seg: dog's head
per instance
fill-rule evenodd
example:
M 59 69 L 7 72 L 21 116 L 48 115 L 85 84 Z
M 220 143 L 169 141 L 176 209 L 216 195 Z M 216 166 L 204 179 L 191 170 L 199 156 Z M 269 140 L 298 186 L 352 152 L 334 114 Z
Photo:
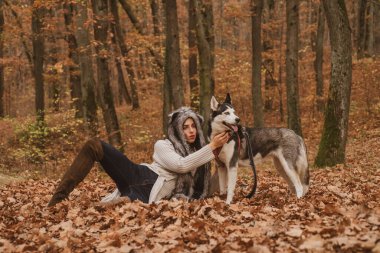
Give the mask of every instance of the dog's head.
M 228 92 L 226 98 L 223 103 L 219 103 L 214 96 L 211 99 L 211 115 L 210 119 L 211 125 L 212 130 L 218 133 L 221 132 L 230 130 L 234 132 L 238 132 L 238 125 L 240 121 L 240 119 L 236 114 L 231 102 L 231 98 Z

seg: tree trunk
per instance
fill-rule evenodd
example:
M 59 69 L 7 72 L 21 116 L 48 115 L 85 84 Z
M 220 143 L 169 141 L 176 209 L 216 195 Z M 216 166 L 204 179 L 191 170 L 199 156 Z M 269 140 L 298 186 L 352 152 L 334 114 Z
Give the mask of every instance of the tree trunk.
M 279 101 L 279 105 L 280 119 L 281 122 L 284 122 L 284 118 L 283 99 L 283 91 L 282 86 L 283 88 L 282 82 L 283 84 L 282 73 L 282 65 L 283 67 L 282 60 L 282 51 L 283 53 L 282 46 L 283 42 L 284 26 L 282 22 L 281 26 L 280 35 L 280 41 L 279 46 L 280 44 L 279 52 L 280 50 L 279 57 L 279 63 L 278 82 Z
M 74 35 L 73 17 L 74 7 L 72 3 L 67 0 L 65 0 L 64 5 L 64 15 L 66 30 L 67 34 L 65 38 L 68 44 L 69 50 L 69 57 L 71 61 L 69 68 L 69 75 L 70 75 L 69 79 L 70 85 L 69 84 L 71 97 L 75 110 L 75 118 L 84 118 L 82 95 L 80 74 L 78 54 L 78 47 L 76 39 Z
M 373 48 L 374 40 L 374 24 L 373 22 L 374 18 L 373 7 L 374 3 L 371 1 L 369 1 L 368 4 L 367 8 L 366 23 L 366 30 L 365 49 L 365 56 L 368 57 L 372 57 L 374 52 Z
M 154 52 L 160 51 L 161 46 L 162 42 L 160 38 L 161 33 L 160 24 L 159 7 L 158 0 L 149 0 L 151 11 L 153 27 L 154 43 L 154 48 L 150 49 L 148 49 L 152 56 L 154 57 Z M 158 66 L 157 62 L 153 62 L 153 74 L 154 78 L 158 79 L 159 78 L 160 68 L 163 68 L 159 66 Z
M 92 0 L 92 6 L 94 17 L 94 37 L 97 42 L 96 44 L 97 60 L 98 93 L 102 110 L 109 141 L 113 146 L 121 146 L 121 135 L 119 125 L 113 100 L 113 96 L 110 84 L 109 76 L 108 63 L 109 51 L 107 45 L 107 36 L 109 24 L 108 17 L 108 0 Z
M 350 0 L 349 4 L 351 7 L 351 12 L 347 15 L 349 15 L 349 19 L 351 23 L 352 36 L 352 47 L 356 49 L 357 49 L 357 45 L 358 29 L 358 16 L 357 11 L 358 13 L 358 7 L 357 7 L 360 1 L 356 0 Z
M 273 110 L 273 105 L 275 94 L 276 81 L 273 77 L 275 66 L 275 62 L 271 53 L 274 47 L 274 41 L 275 41 L 273 29 L 267 29 L 263 31 L 262 48 L 266 57 L 262 62 L 262 66 L 264 66 L 264 71 L 265 75 L 264 82 L 265 91 L 264 102 L 264 110 Z M 275 20 L 274 10 L 275 6 L 274 1 L 266 1 L 266 7 L 263 1 L 263 10 L 267 15 L 262 16 L 262 22 L 264 25 L 268 25 Z
M 219 22 L 219 25 L 216 30 L 219 35 L 218 38 L 218 42 L 219 48 L 224 49 L 225 49 L 227 44 L 224 35 L 225 37 L 224 30 L 224 22 Z M 216 13 L 220 14 L 219 15 L 219 20 L 224 20 L 224 9 L 225 1 L 227 0 L 218 0 L 219 4 L 217 4 L 217 8 Z
M 366 18 L 365 20 L 366 14 L 366 8 L 368 0 L 360 0 L 358 15 L 358 20 L 357 47 L 357 58 L 360 59 L 364 57 L 365 44 L 366 32 Z
M 232 29 L 232 39 L 231 37 L 232 45 L 232 49 L 234 53 L 235 56 L 239 46 L 239 34 L 240 26 L 239 28 L 240 23 L 237 18 L 236 16 L 231 18 L 230 26 Z
M 184 93 L 182 76 L 181 65 L 180 51 L 179 42 L 179 33 L 178 26 L 177 9 L 176 0 L 164 0 L 164 4 L 166 20 L 166 34 L 165 57 L 165 72 L 164 81 L 170 89 L 172 94 L 171 95 L 174 108 L 176 109 L 184 105 Z
M 307 25 L 308 27 L 312 27 L 318 22 L 319 12 L 321 8 L 321 4 L 315 3 L 316 2 L 312 0 L 308 0 L 308 4 L 307 2 L 308 8 L 308 20 Z M 310 39 L 311 49 L 315 52 L 317 36 L 317 31 L 314 29 L 310 29 Z
M 163 113 L 162 117 L 163 127 L 163 132 L 167 137 L 168 121 L 168 115 L 172 110 L 173 109 L 172 104 L 173 104 L 172 99 L 171 87 L 170 87 L 168 82 L 164 82 L 162 90 L 163 102 Z M 166 77 L 166 72 L 164 72 L 164 76 L 165 74 L 164 78 L 168 78 Z
M 189 58 L 189 65 L 188 63 L 190 89 L 191 107 L 199 111 L 199 88 L 197 72 L 197 54 L 196 31 L 196 19 L 195 0 L 189 0 L 188 12 L 189 20 L 188 36 Z
M 323 45 L 325 25 L 325 16 L 323 12 L 323 5 L 324 4 L 320 3 L 318 13 L 318 21 L 317 28 L 316 43 L 315 47 L 316 57 L 314 62 L 314 66 L 316 78 L 316 106 L 318 111 L 322 112 L 324 107 L 323 94 Z
M 33 6 L 32 13 L 32 36 L 33 58 L 33 72 L 35 80 L 35 106 L 37 118 L 37 122 L 44 123 L 44 111 L 45 107 L 44 100 L 44 80 L 43 75 L 44 53 L 44 37 L 42 33 L 43 24 L 43 20 L 45 12 L 44 6 Z
M 147 74 L 148 72 L 146 64 L 146 56 L 144 51 L 142 50 L 135 50 L 137 56 L 133 58 L 139 60 L 135 60 L 135 67 L 137 64 L 137 75 L 139 80 L 143 80 L 143 79 L 147 78 Z M 137 5 L 137 13 L 141 18 L 142 16 L 142 21 L 141 25 L 144 32 L 144 34 L 148 34 L 147 21 L 147 14 L 145 10 L 142 5 Z
M 149 0 L 151 9 L 152 16 L 153 28 L 154 34 L 155 36 L 159 36 L 161 34 L 160 30 L 159 15 L 159 7 L 157 2 L 155 1 L 157 0 Z
M 204 118 L 205 123 L 203 127 L 204 132 L 207 133 L 208 131 L 208 126 L 207 122 L 209 121 L 210 113 L 211 112 L 210 105 L 211 98 L 214 93 L 214 39 L 212 6 L 212 2 L 210 0 L 206 0 L 203 3 L 202 0 L 195 0 L 196 18 L 197 22 L 196 29 L 197 40 L 199 57 L 200 95 L 200 113 Z
M 325 112 L 325 117 L 323 131 L 315 164 L 320 167 L 325 166 L 332 166 L 340 163 L 344 163 L 345 159 L 345 150 L 347 138 L 352 78 L 352 55 L 351 32 L 348 17 L 344 0 L 324 0 L 323 4 L 329 30 L 330 34 L 331 54 L 331 76 L 328 100 Z
M 97 134 L 98 125 L 96 111 L 97 109 L 94 90 L 96 85 L 95 83 L 93 65 L 91 55 L 91 48 L 89 36 L 89 31 L 87 11 L 87 1 L 76 2 L 75 7 L 76 13 L 75 18 L 76 28 L 76 37 L 78 45 L 80 72 L 81 87 L 82 91 L 83 109 L 84 117 L 86 121 L 88 128 L 93 136 Z
M 118 76 L 118 82 L 119 92 L 120 92 L 122 97 L 126 103 L 126 104 L 130 105 L 132 104 L 132 100 L 128 90 L 127 87 L 125 79 L 123 74 L 122 67 L 121 63 L 119 59 L 116 59 L 116 64 Z M 122 104 L 122 101 L 120 101 L 120 104 Z
M 115 24 L 114 29 L 115 27 L 116 39 L 118 43 L 122 54 L 124 58 L 124 63 L 127 71 L 131 89 L 132 103 L 132 109 L 134 110 L 139 108 L 139 101 L 137 89 L 136 79 L 132 64 L 129 58 L 128 57 L 128 50 L 125 41 L 124 35 L 121 28 L 119 15 L 118 13 L 116 0 L 111 0 L 110 3 L 111 10 L 114 20 Z
M 261 34 L 261 18 L 263 6 L 263 0 L 251 0 L 252 16 L 252 63 L 252 95 L 253 105 L 254 127 L 264 127 L 263 110 L 262 102 L 261 81 L 262 51 Z
M 374 49 L 374 53 L 376 56 L 380 55 L 380 29 L 378 24 L 380 24 L 380 4 L 374 4 L 373 7 L 373 20 L 374 25 L 378 25 L 374 27 L 374 35 L 373 33 L 374 39 L 374 45 L 373 43 Z
M 202 3 L 202 7 L 200 10 L 202 14 L 203 20 L 204 28 L 206 39 L 209 45 L 210 51 L 210 60 L 211 80 L 211 84 L 212 94 L 214 94 L 215 84 L 214 78 L 215 58 L 215 41 L 214 28 L 214 24 L 213 9 L 212 0 L 204 0 L 199 2 Z
M 5 109 L 4 100 L 4 79 L 5 81 L 4 72 L 4 67 L 3 63 L 0 63 L 0 118 L 4 117 L 5 116 L 5 112 L 4 107 Z M 3 49 L 4 47 L 4 35 L 3 37 L 4 29 L 4 14 L 3 9 L 4 3 L 3 5 L 3 0 L 0 0 L 0 59 L 3 59 L 4 55 Z
M 111 24 L 111 29 L 113 33 L 112 40 L 113 46 L 114 44 L 115 59 L 118 76 L 118 87 L 120 100 L 120 104 L 122 104 L 122 100 L 124 99 L 126 103 L 126 104 L 130 105 L 132 104 L 132 100 L 129 92 L 127 86 L 125 78 L 124 79 L 122 64 L 121 59 L 117 56 L 122 52 L 120 52 L 118 44 L 116 40 L 116 31 L 115 24 L 113 21 Z
M 288 127 L 296 132 L 298 135 L 302 136 L 299 103 L 298 73 L 298 46 L 299 40 L 298 36 L 299 32 L 299 1 L 295 0 L 286 0 L 286 21 L 287 25 L 286 40 L 287 49 L 286 50 L 286 76 L 287 98 Z
M 54 30 L 54 32 L 50 32 L 47 36 L 47 46 L 48 56 L 45 63 L 47 71 L 46 70 L 48 92 L 50 102 L 48 107 L 52 107 L 54 112 L 59 112 L 60 108 L 61 87 L 60 80 L 60 76 L 56 67 L 56 65 L 58 62 L 59 45 L 57 42 L 57 34 Z M 48 10 L 48 15 L 51 20 L 56 20 L 56 10 L 52 8 Z M 51 25 L 56 25 L 55 23 Z
M 120 3 L 127 14 L 133 25 L 138 32 L 142 35 L 146 35 L 145 31 L 142 28 L 142 26 L 138 20 L 131 7 L 129 3 L 125 0 L 119 0 Z M 147 45 L 147 48 L 150 53 L 154 58 L 158 66 L 162 69 L 164 68 L 164 64 L 161 55 L 157 52 L 151 46 Z M 113 1 L 115 0 L 110 0 Z
M 126 104 L 131 105 L 132 103 L 132 98 L 128 90 L 127 85 L 127 80 L 125 80 L 123 72 L 122 62 L 121 57 L 117 57 L 120 53 L 122 56 L 121 50 L 119 46 L 119 44 L 116 40 L 116 21 L 114 20 L 111 24 L 111 30 L 113 34 L 112 38 L 112 42 L 114 46 L 115 50 L 115 58 L 117 71 L 118 81 L 118 85 L 121 97 L 124 98 Z M 114 18 L 119 18 L 119 15 L 117 6 L 117 2 L 113 0 L 111 0 L 110 3 L 111 12 Z M 117 20 L 118 24 L 120 25 L 120 20 Z M 120 99 L 120 104 L 122 104 L 122 99 Z

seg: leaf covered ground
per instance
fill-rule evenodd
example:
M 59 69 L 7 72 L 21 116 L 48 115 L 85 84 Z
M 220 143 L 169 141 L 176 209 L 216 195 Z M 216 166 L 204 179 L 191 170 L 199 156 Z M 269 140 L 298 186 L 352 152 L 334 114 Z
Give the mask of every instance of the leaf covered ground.
M 101 172 L 92 172 L 89 179 L 73 192 L 69 200 L 50 208 L 45 207 L 57 182 L 53 180 L 30 180 L 2 187 L 0 194 L 0 252 L 40 251 L 55 252 L 77 251 L 84 252 L 129 252 L 133 249 L 137 252 L 234 252 L 248 251 L 253 252 L 380 252 L 380 220 L 379 189 L 380 175 L 379 170 L 380 160 L 377 149 L 380 142 L 380 130 L 367 131 L 366 140 L 361 139 L 351 141 L 348 148 L 348 162 L 346 166 L 311 170 L 311 189 L 304 199 L 298 200 L 288 192 L 286 184 L 272 168 L 259 170 L 259 191 L 253 199 L 245 199 L 243 195 L 250 183 L 248 173 L 240 177 L 234 204 L 228 205 L 224 204 L 224 196 L 218 196 L 205 200 L 188 202 L 178 201 L 163 201 L 158 204 L 149 205 L 138 202 L 124 202 L 102 205 L 97 202 L 113 188 L 112 183 L 104 177 Z M 358 154 L 369 162 L 362 162 L 355 158 Z M 366 146 L 358 145 L 365 140 Z

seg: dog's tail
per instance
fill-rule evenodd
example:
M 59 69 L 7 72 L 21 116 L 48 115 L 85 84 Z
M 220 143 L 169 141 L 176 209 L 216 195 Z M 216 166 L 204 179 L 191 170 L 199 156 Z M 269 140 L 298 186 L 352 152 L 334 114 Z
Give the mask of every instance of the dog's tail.
M 300 136 L 300 144 L 301 144 L 298 151 L 298 155 L 296 163 L 297 171 L 299 175 L 303 188 L 303 192 L 302 196 L 306 195 L 309 189 L 309 181 L 310 179 L 309 170 L 307 158 L 307 152 L 306 147 L 302 138 Z

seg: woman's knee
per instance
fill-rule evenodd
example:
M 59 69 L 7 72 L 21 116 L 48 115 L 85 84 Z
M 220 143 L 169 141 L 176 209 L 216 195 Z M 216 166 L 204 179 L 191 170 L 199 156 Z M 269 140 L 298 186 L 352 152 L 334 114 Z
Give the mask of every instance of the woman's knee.
M 83 150 L 90 153 L 94 158 L 94 159 L 99 161 L 100 160 L 103 158 L 103 150 L 101 142 L 99 138 L 94 137 L 86 141 L 86 142 L 83 147 Z

